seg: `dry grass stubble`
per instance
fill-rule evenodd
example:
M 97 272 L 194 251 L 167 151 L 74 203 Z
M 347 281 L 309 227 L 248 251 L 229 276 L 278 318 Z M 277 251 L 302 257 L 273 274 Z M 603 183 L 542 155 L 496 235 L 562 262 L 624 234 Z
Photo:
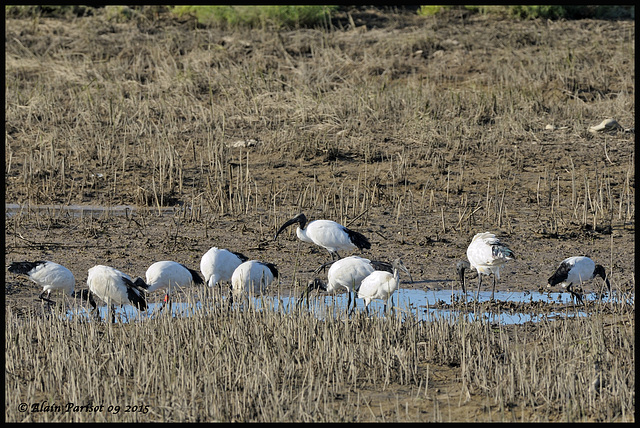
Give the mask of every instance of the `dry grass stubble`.
M 306 310 L 278 311 L 272 308 L 227 311 L 223 305 L 210 304 L 187 319 L 162 316 L 117 325 L 77 320 L 62 322 L 54 316 L 43 318 L 8 311 L 6 329 L 6 380 L 8 420 L 37 421 L 376 421 L 459 421 L 458 409 L 463 404 L 469 420 L 486 421 L 632 420 L 634 395 L 632 314 L 606 320 L 600 315 L 561 322 L 543 322 L 525 329 L 452 319 L 439 318 L 429 323 L 395 317 L 366 317 L 362 312 L 349 319 L 329 315 L 322 321 Z M 120 406 L 120 410 L 17 413 L 18 403 L 30 396 L 30 403 L 46 403 L 51 410 L 68 405 Z M 443 374 L 457 376 L 455 382 L 442 380 Z

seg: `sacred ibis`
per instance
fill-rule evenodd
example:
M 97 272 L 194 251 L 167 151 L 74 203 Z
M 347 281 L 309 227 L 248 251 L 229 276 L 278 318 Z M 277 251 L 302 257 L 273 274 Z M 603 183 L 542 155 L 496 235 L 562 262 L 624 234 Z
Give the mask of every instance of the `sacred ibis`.
M 223 282 L 229 282 L 236 268 L 242 263 L 249 259 L 242 254 L 237 252 L 233 252 L 227 249 L 212 247 L 201 257 L 200 270 L 204 277 L 205 282 L 212 287 Z
M 595 263 L 591 258 L 583 256 L 574 256 L 563 260 L 548 281 L 547 287 L 551 287 L 559 284 L 570 292 L 572 296 L 582 304 L 582 296 L 573 289 L 574 285 L 579 285 L 585 282 L 593 279 L 599 275 L 604 281 L 610 293 L 611 289 L 610 283 L 603 266 Z M 602 297 L 602 292 L 599 296 Z
M 371 244 L 365 236 L 358 232 L 351 230 L 332 220 L 315 220 L 308 222 L 306 216 L 301 213 L 286 222 L 279 228 L 274 237 L 275 241 L 281 232 L 289 226 L 295 223 L 299 224 L 296 230 L 297 237 L 302 241 L 315 244 L 326 249 L 331 255 L 332 259 L 340 259 L 339 250 L 369 249 L 371 248 Z
M 306 295 L 313 289 L 319 289 L 329 292 L 334 292 L 346 289 L 348 294 L 347 313 L 351 312 L 355 309 L 356 303 L 355 297 L 361 285 L 362 280 L 372 273 L 377 270 L 382 271 L 393 272 L 393 265 L 387 262 L 375 261 L 356 256 L 349 256 L 332 263 L 327 275 L 327 282 L 326 284 L 317 278 L 309 282 Z M 352 294 L 353 292 L 353 307 L 350 311 Z M 405 270 L 409 276 L 411 279 L 411 275 Z M 320 267 L 319 269 L 325 266 L 326 264 Z
M 482 279 L 482 275 L 494 275 L 491 299 L 493 302 L 495 292 L 496 284 L 500 277 L 500 269 L 510 260 L 514 260 L 515 256 L 512 250 L 498 239 L 493 233 L 487 232 L 475 234 L 467 250 L 467 254 L 468 262 L 463 260 L 457 263 L 457 272 L 462 285 L 463 292 L 466 296 L 464 273 L 466 269 L 475 269 L 478 273 L 478 287 L 476 295 L 476 301 L 478 300 Z
M 358 297 L 364 300 L 366 312 L 369 314 L 368 307 L 373 299 L 379 299 L 384 301 L 384 310 L 386 313 L 389 300 L 393 307 L 393 301 L 392 297 L 394 292 L 399 288 L 400 280 L 399 274 L 400 270 L 409 275 L 409 272 L 404 265 L 401 259 L 397 258 L 392 262 L 393 273 L 383 270 L 376 270 L 363 279 L 358 290 Z
M 135 307 L 140 311 L 146 311 L 147 307 L 146 297 L 145 293 L 146 289 L 146 285 L 140 277 L 133 281 L 130 276 L 112 267 L 101 265 L 96 265 L 88 270 L 87 284 L 91 293 L 105 302 L 110 309 L 111 317 L 111 321 L 115 323 L 115 305 L 131 305 Z M 95 302 L 92 305 L 94 310 L 96 309 Z
M 56 304 L 50 298 L 51 292 L 55 290 L 61 290 L 68 296 L 82 299 L 92 301 L 89 290 L 85 289 L 75 293 L 75 278 L 72 272 L 67 268 L 57 263 L 49 261 L 35 261 L 33 262 L 25 261 L 23 262 L 12 262 L 8 269 L 9 272 L 20 275 L 26 275 L 36 284 L 43 287 L 43 291 L 39 296 L 40 299 L 50 304 Z
M 147 292 L 152 292 L 161 289 L 165 290 L 165 295 L 162 308 L 169 302 L 169 296 L 175 287 L 185 287 L 193 284 L 200 285 L 204 283 L 198 272 L 189 268 L 182 264 L 174 261 L 160 261 L 152 264 L 146 271 L 146 278 Z
M 278 276 L 278 271 L 276 266 L 272 263 L 267 263 L 256 260 L 251 260 L 242 263 L 237 267 L 232 275 L 231 284 L 232 295 L 239 295 L 245 293 L 251 295 L 261 295 L 265 290 Z M 230 297 L 230 305 L 232 301 L 232 297 Z

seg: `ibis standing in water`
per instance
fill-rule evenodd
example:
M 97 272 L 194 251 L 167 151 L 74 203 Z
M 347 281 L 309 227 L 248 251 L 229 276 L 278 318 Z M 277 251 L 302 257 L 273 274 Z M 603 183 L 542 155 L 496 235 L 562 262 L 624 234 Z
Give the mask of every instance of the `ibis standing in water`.
M 297 237 L 302 241 L 312 243 L 324 248 L 331 254 L 332 260 L 341 258 L 338 251 L 350 251 L 356 249 L 370 249 L 371 245 L 367 238 L 360 233 L 349 229 L 334 221 L 330 220 L 315 220 L 308 222 L 306 216 L 301 213 L 286 222 L 279 228 L 274 237 L 275 241 L 281 232 L 289 226 L 295 223 L 299 224 L 296 230 Z
M 233 252 L 227 249 L 212 247 L 201 258 L 200 269 L 205 281 L 210 288 L 223 282 L 230 282 L 234 271 L 239 265 L 248 260 L 248 258 L 242 254 L 237 252 Z
M 266 289 L 278 276 L 278 268 L 272 263 L 268 263 L 255 260 L 252 260 L 241 263 L 235 270 L 231 279 L 232 295 L 238 295 L 245 294 L 256 296 L 262 294 Z M 233 297 L 230 297 L 230 305 L 232 302 Z
M 583 304 L 582 296 L 573 289 L 574 285 L 579 285 L 585 282 L 593 279 L 599 275 L 604 281 L 610 293 L 611 289 L 610 283 L 603 266 L 595 263 L 591 258 L 583 256 L 574 256 L 563 260 L 553 274 L 548 280 L 548 288 L 559 284 L 563 287 L 567 289 L 576 300 Z M 599 296 L 602 297 L 602 292 Z
M 55 290 L 61 290 L 65 294 L 71 297 L 83 298 L 91 301 L 91 297 L 87 289 L 75 293 L 75 278 L 72 272 L 67 268 L 57 263 L 49 261 L 35 261 L 33 262 L 25 261 L 23 262 L 12 262 L 8 269 L 12 274 L 26 275 L 35 283 L 44 288 L 38 298 L 50 304 L 56 304 L 50 298 L 51 292 Z
M 475 234 L 467 250 L 467 255 L 468 261 L 460 261 L 457 265 L 457 270 L 464 294 L 466 295 L 464 273 L 466 269 L 475 269 L 478 273 L 478 287 L 476 295 L 476 302 L 479 297 L 479 293 L 482 281 L 482 275 L 494 275 L 491 299 L 493 302 L 495 292 L 496 284 L 500 277 L 500 269 L 510 260 L 514 260 L 515 256 L 512 250 L 498 239 L 493 233 L 487 232 Z
M 146 285 L 140 277 L 133 281 L 130 276 L 112 267 L 101 265 L 96 265 L 88 270 L 87 284 L 91 292 L 96 296 L 105 302 L 110 309 L 111 317 L 111 321 L 115 323 L 115 305 L 131 305 L 135 307 L 140 311 L 146 311 L 147 305 L 145 292 Z M 95 302 L 92 309 L 96 309 Z
M 165 290 L 165 296 L 162 307 L 169 303 L 170 295 L 174 288 L 179 287 L 185 287 L 194 284 L 200 285 L 204 283 L 198 272 L 189 268 L 182 264 L 174 261 L 160 261 L 152 264 L 146 271 L 146 278 L 147 292 L 152 292 L 161 289 Z
M 341 259 L 333 263 L 329 269 L 327 276 L 328 281 L 325 285 L 319 278 L 310 281 L 307 290 L 307 294 L 313 289 L 319 289 L 329 292 L 334 292 L 346 289 L 348 294 L 347 313 L 351 313 L 355 309 L 356 303 L 355 298 L 363 280 L 365 278 L 377 270 L 382 271 L 393 272 L 393 265 L 389 263 L 380 261 L 372 261 L 368 259 L 356 256 L 350 256 Z M 350 309 L 351 305 L 352 294 L 353 292 L 353 308 Z M 410 275 L 405 269 L 406 273 Z
M 400 258 L 396 258 L 392 263 L 393 273 L 383 270 L 376 270 L 363 279 L 358 290 L 358 297 L 364 299 L 365 307 L 368 315 L 369 312 L 368 307 L 372 300 L 377 299 L 384 301 L 384 311 L 387 311 L 388 302 L 391 301 L 391 306 L 393 306 L 393 301 L 392 297 L 394 292 L 399 289 L 400 279 L 399 274 L 400 270 L 410 275 Z

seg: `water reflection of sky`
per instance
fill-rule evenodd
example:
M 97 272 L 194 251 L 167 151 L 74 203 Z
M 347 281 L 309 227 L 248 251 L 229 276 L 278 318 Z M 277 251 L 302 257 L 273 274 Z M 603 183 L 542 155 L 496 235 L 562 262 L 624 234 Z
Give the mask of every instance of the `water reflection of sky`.
M 467 316 L 469 320 L 481 320 L 501 324 L 518 324 L 589 315 L 579 306 L 574 306 L 569 293 L 542 293 L 535 291 L 528 292 L 496 291 L 495 299 L 500 301 L 522 303 L 540 302 L 565 304 L 565 306 L 555 311 L 542 313 L 500 312 L 462 312 L 450 309 L 435 308 L 436 303 L 448 305 L 452 303 L 452 296 L 457 300 L 462 298 L 460 291 L 443 290 L 399 289 L 393 296 L 393 305 L 396 311 L 404 317 L 409 317 L 422 321 L 431 321 L 441 319 L 455 320 L 461 316 Z M 244 304 L 260 309 L 289 312 L 301 304 L 321 319 L 344 317 L 346 313 L 347 293 L 333 295 L 329 294 L 312 294 L 308 302 L 300 302 L 297 296 L 282 295 L 253 298 Z M 146 312 L 140 314 L 131 306 L 116 307 L 117 322 L 124 322 L 158 316 L 160 312 L 160 303 L 150 303 Z M 199 311 L 208 310 L 213 301 L 211 297 L 204 298 L 206 308 L 197 296 L 192 303 L 174 302 L 171 309 L 173 317 L 189 317 Z M 369 306 L 370 316 L 384 316 L 384 302 L 375 299 Z M 108 319 L 108 308 L 103 305 L 98 309 L 101 320 Z M 480 302 L 489 300 L 491 291 L 480 291 Z M 364 311 L 363 299 L 356 299 L 356 311 Z M 475 292 L 468 292 L 467 302 L 474 303 Z M 597 299 L 595 294 L 584 295 L 585 301 Z M 77 313 L 83 316 L 88 316 L 86 309 L 80 308 Z M 73 317 L 73 312 L 68 311 L 67 318 Z

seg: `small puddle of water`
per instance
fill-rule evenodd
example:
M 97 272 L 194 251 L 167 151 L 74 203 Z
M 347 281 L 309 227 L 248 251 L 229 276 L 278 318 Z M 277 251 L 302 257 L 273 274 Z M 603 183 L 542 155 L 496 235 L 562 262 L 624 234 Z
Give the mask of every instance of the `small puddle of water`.
M 452 301 L 452 290 L 427 291 L 416 289 L 399 289 L 393 296 L 393 305 L 396 311 L 421 321 L 431 321 L 444 318 L 453 320 L 466 315 L 470 321 L 481 320 L 507 325 L 563 318 L 589 316 L 589 313 L 579 306 L 574 306 L 569 293 L 512 292 L 500 291 L 495 292 L 495 299 L 504 302 L 529 303 L 540 302 L 568 305 L 562 309 L 542 313 L 510 312 L 501 311 L 493 312 L 464 312 L 453 309 L 434 308 L 436 304 L 450 305 Z M 276 311 L 288 312 L 299 304 L 305 305 L 320 319 L 331 317 L 339 318 L 346 315 L 347 293 L 333 295 L 323 294 L 311 295 L 308 302 L 299 303 L 298 296 L 261 296 L 251 298 L 251 305 L 257 310 L 264 308 Z M 116 322 L 125 322 L 158 315 L 161 303 L 149 304 L 147 311 L 140 314 L 134 307 L 127 305 L 116 307 Z M 172 309 L 172 317 L 188 317 L 203 309 L 201 300 L 195 303 L 173 302 Z M 370 316 L 384 316 L 384 302 L 375 299 L 369 306 Z M 88 318 L 92 317 L 84 307 L 66 312 L 68 320 L 77 315 Z M 98 310 L 101 321 L 109 320 L 109 315 L 107 306 L 100 306 Z M 489 300 L 491 292 L 480 292 L 480 303 Z M 357 299 L 356 311 L 364 311 L 363 299 Z M 468 293 L 467 302 L 472 305 L 476 293 Z M 596 294 L 584 295 L 584 301 L 596 300 Z M 457 299 L 463 298 L 458 290 L 453 295 Z M 608 297 L 602 301 L 608 303 Z

